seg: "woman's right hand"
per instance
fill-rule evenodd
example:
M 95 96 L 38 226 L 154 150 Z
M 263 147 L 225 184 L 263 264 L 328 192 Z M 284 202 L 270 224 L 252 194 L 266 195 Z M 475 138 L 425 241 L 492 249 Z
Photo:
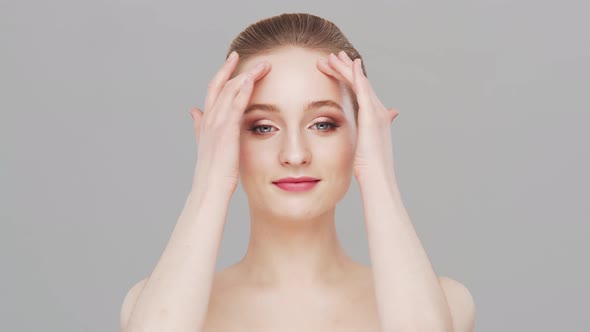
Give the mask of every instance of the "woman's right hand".
M 196 189 L 197 185 L 218 190 L 228 190 L 230 195 L 234 192 L 237 186 L 239 177 L 239 143 L 241 118 L 252 94 L 254 83 L 270 71 L 270 63 L 263 62 L 229 80 L 237 66 L 239 58 L 238 54 L 234 52 L 234 58 L 229 57 L 209 83 L 205 104 L 205 112 L 198 108 L 191 109 L 198 148 L 197 161 L 193 180 L 192 189 Z

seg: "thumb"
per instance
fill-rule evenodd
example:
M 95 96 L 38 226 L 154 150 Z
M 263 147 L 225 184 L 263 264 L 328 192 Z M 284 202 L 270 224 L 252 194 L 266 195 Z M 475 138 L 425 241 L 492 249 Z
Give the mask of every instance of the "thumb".
M 193 124 L 194 126 L 196 141 L 198 145 L 200 134 L 200 128 L 201 122 L 203 115 L 203 111 L 198 108 L 191 108 L 190 112 L 189 113 L 193 120 Z
M 392 123 L 395 118 L 399 115 L 399 111 L 396 110 L 398 109 L 392 108 L 387 109 L 390 111 L 390 123 Z

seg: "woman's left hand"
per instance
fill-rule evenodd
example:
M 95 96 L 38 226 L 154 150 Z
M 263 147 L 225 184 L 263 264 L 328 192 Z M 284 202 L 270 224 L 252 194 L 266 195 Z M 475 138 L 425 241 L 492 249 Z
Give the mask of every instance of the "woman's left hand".
M 329 55 L 327 63 L 319 59 L 317 67 L 324 73 L 342 81 L 350 87 L 356 95 L 359 107 L 358 114 L 357 142 L 354 160 L 354 173 L 359 181 L 367 176 L 387 177 L 382 180 L 395 180 L 393 154 L 391 139 L 391 123 L 400 112 L 392 108 L 386 108 L 377 97 L 368 79 L 362 72 L 361 59 L 351 60 L 345 52 L 341 51 L 337 56 L 332 53 Z

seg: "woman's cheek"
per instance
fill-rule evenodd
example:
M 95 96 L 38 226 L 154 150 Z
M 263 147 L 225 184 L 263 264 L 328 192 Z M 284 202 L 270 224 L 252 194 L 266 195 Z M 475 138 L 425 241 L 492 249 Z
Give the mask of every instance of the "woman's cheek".
M 337 140 L 333 142 L 335 144 L 328 144 L 322 145 L 322 151 L 319 151 L 319 155 L 325 156 L 327 163 L 330 163 L 330 167 L 338 172 L 345 173 L 349 173 L 352 169 L 352 165 L 354 157 L 354 147 L 351 143 L 346 137 L 342 136 Z
M 272 151 L 266 142 L 265 146 L 265 140 L 261 140 L 251 136 L 253 136 L 252 132 L 247 131 L 242 134 L 240 139 L 239 158 L 239 164 L 240 172 L 243 174 L 255 175 L 256 172 L 261 173 L 268 172 L 264 170 L 269 167 L 269 159 L 272 158 Z
M 246 173 L 247 174 L 250 167 L 251 160 L 256 157 L 255 154 L 256 154 L 252 145 L 247 136 L 250 133 L 246 131 L 243 131 L 240 136 L 239 157 L 239 167 L 242 174 Z

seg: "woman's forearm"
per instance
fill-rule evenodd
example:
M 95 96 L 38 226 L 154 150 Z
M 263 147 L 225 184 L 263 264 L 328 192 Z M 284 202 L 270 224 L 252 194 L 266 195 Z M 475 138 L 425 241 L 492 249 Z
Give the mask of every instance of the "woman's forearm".
M 362 195 L 362 199 L 376 294 L 380 320 L 384 332 L 410 331 L 451 332 L 453 327 L 450 311 L 437 276 L 412 224 L 403 204 L 397 183 L 392 176 L 381 176 L 377 173 L 358 180 Z
M 217 257 L 231 195 L 202 186 L 191 191 L 164 251 L 147 281 L 134 307 L 124 332 L 173 331 L 201 332 L 204 324 L 215 271 Z

